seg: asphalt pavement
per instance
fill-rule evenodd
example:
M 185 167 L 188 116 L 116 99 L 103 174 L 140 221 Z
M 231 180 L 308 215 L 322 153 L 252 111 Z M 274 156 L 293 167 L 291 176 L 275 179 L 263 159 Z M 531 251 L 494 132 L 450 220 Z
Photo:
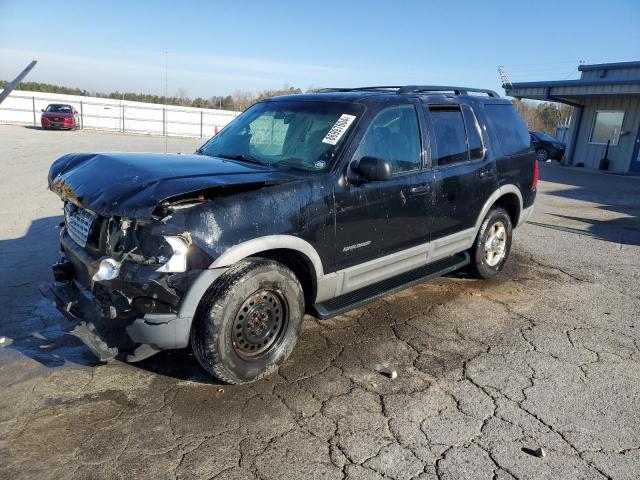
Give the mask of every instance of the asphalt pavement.
M 193 152 L 202 140 L 84 132 L 53 132 L 14 126 L 0 126 L 0 457 L 0 479 L 124 478 L 271 479 L 325 478 L 372 479 L 638 479 L 640 465 L 640 179 L 541 163 L 539 197 L 531 221 L 516 231 L 511 257 L 503 273 L 491 281 L 476 281 L 456 275 L 435 279 L 326 322 L 307 317 L 298 347 L 277 374 L 253 384 L 241 386 L 220 385 L 205 375 L 189 352 L 164 352 L 140 364 L 98 364 L 80 341 L 66 333 L 72 326 L 38 294 L 38 284 L 48 279 L 57 254 L 57 228 L 62 213 L 60 200 L 45 188 L 50 163 L 64 153 L 86 151 L 146 151 Z

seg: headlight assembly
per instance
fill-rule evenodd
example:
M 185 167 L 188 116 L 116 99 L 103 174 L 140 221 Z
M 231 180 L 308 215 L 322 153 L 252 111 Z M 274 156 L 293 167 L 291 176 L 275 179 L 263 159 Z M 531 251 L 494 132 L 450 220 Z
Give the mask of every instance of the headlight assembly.
M 105 257 L 100 261 L 98 269 L 93 276 L 92 279 L 95 282 L 106 280 L 113 280 L 119 275 L 120 271 L 121 263 L 110 257 Z
M 166 236 L 165 239 L 171 247 L 173 251 L 172 255 L 162 266 L 157 269 L 158 272 L 173 273 L 185 272 L 187 269 L 187 254 L 189 247 L 189 243 L 183 237 L 175 236 Z

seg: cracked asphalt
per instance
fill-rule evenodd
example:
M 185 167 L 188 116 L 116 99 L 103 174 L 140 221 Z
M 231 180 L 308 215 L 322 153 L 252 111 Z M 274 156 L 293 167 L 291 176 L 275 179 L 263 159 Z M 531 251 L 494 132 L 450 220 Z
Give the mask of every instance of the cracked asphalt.
M 46 172 L 54 158 L 71 151 L 192 151 L 201 140 L 134 136 L 84 132 L 51 132 L 12 126 L 0 126 L 0 303 L 1 307 L 0 344 L 0 478 L 15 479 L 119 478 L 330 479 L 633 479 L 640 473 L 640 179 L 542 164 L 539 196 L 532 221 L 516 231 L 512 254 L 505 271 L 492 281 L 475 281 L 457 275 L 436 279 L 326 322 L 307 318 L 297 349 L 277 374 L 254 384 L 241 386 L 218 385 L 206 376 L 188 352 L 163 353 L 136 366 L 123 363 L 97 364 L 80 341 L 65 333 L 71 326 L 37 292 L 38 283 L 49 279 L 49 265 L 56 260 L 56 225 L 61 219 L 61 203 L 46 188 Z M 532 455 L 541 446 L 547 456 Z

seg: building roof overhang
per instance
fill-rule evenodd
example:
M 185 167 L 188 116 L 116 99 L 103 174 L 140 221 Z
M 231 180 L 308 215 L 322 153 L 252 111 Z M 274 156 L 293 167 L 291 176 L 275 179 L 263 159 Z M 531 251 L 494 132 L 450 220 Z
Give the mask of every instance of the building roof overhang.
M 609 79 L 570 80 L 554 81 L 524 82 L 512 83 L 503 85 L 506 95 L 512 97 L 559 102 L 577 106 L 582 105 L 587 97 L 602 96 L 640 96 L 640 78 L 636 79 L 623 79 L 619 80 Z
M 580 65 L 578 68 L 579 71 L 586 71 L 609 70 L 621 69 L 636 68 L 640 68 L 640 61 L 631 61 L 629 62 L 608 63 L 594 64 L 590 64 Z

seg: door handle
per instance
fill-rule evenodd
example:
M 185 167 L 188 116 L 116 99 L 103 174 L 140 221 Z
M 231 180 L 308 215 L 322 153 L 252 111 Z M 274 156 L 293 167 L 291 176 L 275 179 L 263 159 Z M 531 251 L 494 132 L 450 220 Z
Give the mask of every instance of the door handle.
M 417 194 L 428 192 L 430 189 L 430 184 L 426 183 L 422 184 L 419 184 L 410 186 L 409 192 L 414 195 Z
M 486 168 L 479 170 L 478 175 L 481 178 L 488 176 L 492 174 L 492 169 L 490 168 Z

